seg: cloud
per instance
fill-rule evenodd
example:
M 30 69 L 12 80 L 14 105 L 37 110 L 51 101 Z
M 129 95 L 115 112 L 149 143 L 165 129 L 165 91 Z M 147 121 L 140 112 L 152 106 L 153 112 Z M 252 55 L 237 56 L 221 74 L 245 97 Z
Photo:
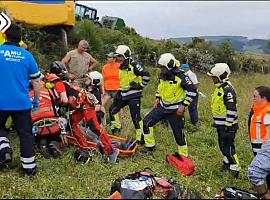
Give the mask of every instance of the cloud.
M 82 3 L 92 7 L 97 8 L 100 18 L 105 15 L 121 17 L 125 20 L 127 26 L 134 27 L 138 33 L 144 36 L 157 39 L 164 38 L 189 36 L 212 35 L 238 35 L 247 36 L 253 38 L 267 38 L 270 34 L 270 2 L 265 1 L 257 2 L 245 2 L 241 1 L 231 2 L 223 2 L 189 1 L 166 1 L 148 2 L 108 1 L 83 1 Z

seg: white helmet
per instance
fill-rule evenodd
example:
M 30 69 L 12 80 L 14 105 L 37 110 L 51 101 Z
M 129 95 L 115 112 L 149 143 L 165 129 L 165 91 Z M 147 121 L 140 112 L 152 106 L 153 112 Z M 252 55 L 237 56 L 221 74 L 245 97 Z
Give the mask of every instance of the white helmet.
M 129 47 L 125 45 L 119 45 L 117 48 L 115 53 L 118 55 L 120 55 L 124 56 L 125 60 L 126 59 L 131 57 L 131 51 Z
M 216 63 L 212 69 L 207 73 L 210 76 L 214 76 L 218 78 L 220 82 L 223 82 L 228 80 L 231 73 L 231 71 L 229 67 L 226 63 Z
M 103 82 L 103 78 L 102 74 L 97 71 L 93 71 L 88 73 L 87 72 L 86 76 L 91 79 L 91 84 L 94 85 L 101 85 Z
M 170 70 L 175 67 L 176 63 L 176 60 L 174 56 L 170 53 L 165 53 L 161 55 L 158 61 L 158 64 L 165 67 L 169 70 Z

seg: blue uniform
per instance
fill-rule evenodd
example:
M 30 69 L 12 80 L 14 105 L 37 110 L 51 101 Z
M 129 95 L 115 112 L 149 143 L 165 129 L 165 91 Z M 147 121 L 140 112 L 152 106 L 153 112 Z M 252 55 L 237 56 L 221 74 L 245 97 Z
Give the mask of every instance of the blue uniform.
M 29 94 L 29 80 L 38 78 L 40 75 L 40 71 L 34 58 L 28 51 L 12 43 L 6 43 L 0 47 L 0 76 L 1 74 L 0 83 L 0 154 L 0 162 L 7 162 L 7 155 L 12 155 L 12 148 L 5 129 L 5 123 L 10 115 L 16 128 L 17 133 L 20 138 L 21 152 L 21 166 L 25 173 L 29 175 L 34 174 L 36 167 L 35 155 L 32 131 L 32 126 L 31 111 L 32 103 Z
M 0 110 L 18 111 L 19 110 L 27 110 L 31 109 L 32 105 L 29 95 L 29 80 L 37 78 L 40 76 L 40 71 L 34 58 L 31 53 L 24 49 L 14 45 L 5 44 L 0 46 L 0 72 L 1 76 L 0 81 L 0 92 L 1 90 L 0 97 L 1 101 L 0 102 Z

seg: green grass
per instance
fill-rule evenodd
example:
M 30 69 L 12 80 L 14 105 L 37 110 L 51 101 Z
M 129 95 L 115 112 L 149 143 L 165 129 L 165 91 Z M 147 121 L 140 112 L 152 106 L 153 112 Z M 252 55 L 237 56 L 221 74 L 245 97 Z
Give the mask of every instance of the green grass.
M 77 164 L 74 160 L 72 154 L 75 148 L 69 148 L 65 149 L 62 159 L 56 159 L 46 160 L 37 154 L 38 172 L 36 176 L 31 178 L 20 175 L 18 171 L 19 167 L 19 146 L 18 138 L 11 136 L 14 149 L 15 150 L 13 162 L 15 169 L 10 169 L 0 173 L 0 198 L 106 198 L 109 196 L 111 183 L 118 177 L 139 170 L 149 167 L 154 171 L 165 177 L 172 177 L 191 190 L 196 191 L 204 198 L 213 198 L 218 191 L 223 187 L 228 186 L 234 186 L 251 191 L 247 176 L 247 167 L 253 158 L 249 142 L 249 137 L 247 131 L 247 117 L 252 101 L 252 97 L 254 88 L 260 85 L 265 85 L 269 75 L 264 75 L 254 74 L 252 75 L 234 74 L 231 80 L 237 92 L 239 101 L 238 105 L 240 122 L 240 127 L 236 139 L 236 144 L 238 156 L 240 160 L 242 169 L 240 179 L 235 179 L 228 173 L 223 173 L 219 171 L 222 161 L 222 156 L 219 150 L 217 142 L 217 135 L 215 131 L 211 126 L 210 96 L 214 88 L 210 78 L 200 74 L 200 91 L 207 95 L 207 98 L 199 98 L 199 112 L 202 125 L 198 131 L 192 131 L 188 114 L 185 130 L 189 148 L 190 157 L 196 164 L 196 171 L 194 175 L 187 177 L 182 176 L 177 170 L 167 164 L 165 160 L 166 155 L 176 151 L 176 146 L 171 129 L 160 125 L 155 126 L 155 130 L 157 149 L 153 157 L 139 152 L 132 157 L 125 159 L 121 159 L 119 163 L 114 165 L 105 164 L 98 159 L 85 165 Z M 142 101 L 143 113 L 152 108 L 152 103 L 157 85 L 156 77 L 158 72 L 151 70 L 153 79 L 147 87 Z M 123 122 L 125 129 L 122 134 L 123 137 L 129 137 L 135 133 L 127 108 L 125 108 L 125 119 Z

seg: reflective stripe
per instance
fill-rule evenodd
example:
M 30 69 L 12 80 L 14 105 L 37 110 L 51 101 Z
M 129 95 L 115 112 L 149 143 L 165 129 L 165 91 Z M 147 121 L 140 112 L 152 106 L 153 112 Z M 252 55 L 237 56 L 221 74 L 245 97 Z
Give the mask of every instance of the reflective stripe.
M 230 170 L 235 171 L 239 171 L 239 166 L 236 164 L 230 164 Z
M 35 161 L 35 156 L 29 158 L 25 158 L 21 157 L 21 161 L 26 163 L 30 163 Z
M 40 77 L 41 74 L 39 70 L 37 73 L 31 74 L 30 75 L 31 78 L 36 78 Z
M 214 120 L 214 123 L 217 125 L 225 125 L 225 121 L 220 121 Z
M 133 94 L 142 92 L 142 90 L 130 90 L 126 91 L 121 91 L 121 95 L 125 97 L 126 96 Z
M 0 142 L 4 141 L 9 143 L 10 141 L 9 142 L 8 138 L 4 137 L 0 137 Z
M 219 115 L 213 115 L 214 118 L 225 119 L 226 117 L 227 116 Z
M 228 117 L 227 116 L 226 121 L 231 122 L 235 121 L 234 120 L 234 118 L 230 118 Z
M 186 95 L 189 95 L 195 97 L 197 94 L 198 93 L 186 91 Z
M 32 169 L 36 167 L 37 166 L 36 163 L 30 164 L 26 164 L 22 163 L 22 167 L 25 169 Z
M 190 102 L 192 102 L 194 100 L 190 97 L 186 96 L 185 99 L 186 100 Z
M 150 78 L 149 76 L 142 76 L 142 79 L 147 81 L 148 80 L 149 82 Z
M 262 143 L 261 138 L 261 118 L 259 117 L 257 122 L 256 125 L 256 133 L 257 143 Z
M 180 103 L 176 105 L 167 105 L 169 106 L 163 105 L 165 104 L 161 101 L 160 100 L 160 104 L 163 108 L 168 109 L 178 109 L 179 107 L 179 105 Z
M 258 152 L 262 149 L 260 148 L 252 148 L 253 152 L 259 153 Z
M 10 148 L 10 144 L 8 143 L 4 143 L 0 145 L 0 150 L 4 149 L 2 148 L 8 148 L 6 147 Z
M 223 159 L 224 162 L 228 164 L 229 162 L 226 156 L 224 156 Z
M 234 115 L 238 114 L 237 113 L 237 111 L 235 111 L 227 110 L 227 114 Z

